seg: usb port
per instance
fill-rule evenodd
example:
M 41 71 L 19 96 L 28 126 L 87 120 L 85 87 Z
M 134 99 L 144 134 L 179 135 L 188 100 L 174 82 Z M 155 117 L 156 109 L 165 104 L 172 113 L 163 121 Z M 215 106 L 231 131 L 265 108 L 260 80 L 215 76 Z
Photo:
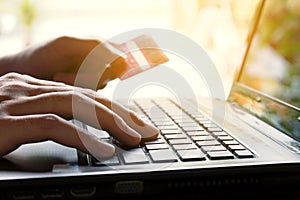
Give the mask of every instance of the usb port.
M 35 193 L 31 191 L 27 191 L 23 190 L 25 191 L 21 190 L 23 191 L 18 191 L 14 193 L 13 194 L 12 196 L 14 200 L 30 200 L 35 199 Z
M 63 199 L 63 191 L 59 189 L 48 189 L 43 191 L 42 190 L 41 197 L 44 199 Z
M 70 191 L 71 195 L 76 198 L 87 198 L 95 196 L 96 192 L 96 187 L 75 187 L 77 188 L 72 188 Z

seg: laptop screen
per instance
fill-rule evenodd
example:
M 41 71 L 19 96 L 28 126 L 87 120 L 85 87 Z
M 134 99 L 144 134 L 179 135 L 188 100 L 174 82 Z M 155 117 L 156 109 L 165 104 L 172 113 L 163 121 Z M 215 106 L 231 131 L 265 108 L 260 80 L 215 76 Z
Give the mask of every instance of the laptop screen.
M 264 8 L 258 28 L 252 42 L 251 49 L 249 52 L 248 57 L 240 81 L 249 86 L 295 106 L 300 107 L 300 41 L 300 11 L 299 13 L 300 3 L 298 0 L 291 0 L 287 1 L 267 1 Z
M 263 5 L 261 12 L 259 12 L 254 31 L 250 36 L 251 40 L 246 59 L 244 61 L 243 66 L 238 79 L 238 84 L 254 92 L 246 98 L 238 96 L 232 98 L 238 102 L 261 119 L 291 136 L 300 141 L 300 57 L 300 11 L 300 0 L 278 1 L 266 0 Z

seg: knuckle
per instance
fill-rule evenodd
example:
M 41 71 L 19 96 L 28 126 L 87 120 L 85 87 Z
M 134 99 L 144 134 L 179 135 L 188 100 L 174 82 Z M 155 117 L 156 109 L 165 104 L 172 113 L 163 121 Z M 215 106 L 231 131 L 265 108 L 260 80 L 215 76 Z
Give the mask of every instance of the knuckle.
M 14 72 L 10 72 L 2 76 L 6 82 L 6 80 L 11 81 L 27 82 L 25 81 L 28 80 L 30 76 L 25 74 L 21 74 Z
M 25 96 L 29 94 L 29 93 L 33 91 L 33 87 L 30 85 L 26 83 L 19 81 L 6 81 L 5 83 L 1 85 L 1 95 L 3 95 L 7 97 L 12 98 L 18 96 Z
M 40 117 L 40 119 L 45 121 L 49 122 L 53 123 L 52 122 L 56 123 L 60 121 L 60 119 L 57 115 L 50 113 L 46 114 L 45 114 Z
M 73 39 L 72 37 L 66 36 L 61 36 L 59 37 L 58 37 L 55 39 L 53 41 L 54 44 L 64 44 L 64 43 L 69 41 Z
M 18 109 L 19 107 L 18 105 L 26 104 L 25 103 L 27 99 L 26 97 L 19 97 L 15 99 L 10 97 L 11 96 L 7 97 L 11 99 L 6 100 L 1 102 L 1 107 L 0 105 L 1 112 L 6 114 L 7 115 L 16 115 L 17 112 L 18 114 Z
M 3 74 L 3 78 L 10 79 L 16 79 L 20 77 L 21 75 L 15 72 L 10 72 L 8 73 L 4 75 Z
M 66 93 L 67 97 L 75 103 L 76 102 L 82 102 L 88 98 L 82 93 L 78 91 L 71 91 L 73 92 L 68 92 Z
M 54 114 L 49 113 L 47 114 L 46 114 L 39 116 L 37 122 L 39 129 L 44 131 L 56 129 L 59 124 L 61 123 L 61 119 L 59 118 L 60 117 Z
M 9 94 L 5 92 L 6 93 L 2 93 L 1 91 L 0 96 L 0 101 L 2 105 L 4 102 L 12 99 L 12 96 Z
M 5 89 L 20 90 L 24 88 L 25 88 L 25 84 L 19 81 L 13 81 L 15 82 L 10 82 L 6 84 L 5 84 L 4 88 L 5 86 Z

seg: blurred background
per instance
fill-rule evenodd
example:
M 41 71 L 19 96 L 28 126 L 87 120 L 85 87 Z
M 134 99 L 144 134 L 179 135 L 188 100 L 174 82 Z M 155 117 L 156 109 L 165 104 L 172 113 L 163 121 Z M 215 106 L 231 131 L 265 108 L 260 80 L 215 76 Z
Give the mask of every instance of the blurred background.
M 184 34 L 191 38 L 203 47 L 216 64 L 225 87 L 227 93 L 231 85 L 236 67 L 241 63 L 241 59 L 244 52 L 246 38 L 255 7 L 258 1 L 248 0 L 162 0 L 125 0 L 62 0 L 52 0 L 48 1 L 36 0 L 0 0 L 0 56 L 16 52 L 23 49 L 27 46 L 46 40 L 65 35 L 80 37 L 108 38 L 129 30 L 140 28 L 164 28 L 176 31 Z

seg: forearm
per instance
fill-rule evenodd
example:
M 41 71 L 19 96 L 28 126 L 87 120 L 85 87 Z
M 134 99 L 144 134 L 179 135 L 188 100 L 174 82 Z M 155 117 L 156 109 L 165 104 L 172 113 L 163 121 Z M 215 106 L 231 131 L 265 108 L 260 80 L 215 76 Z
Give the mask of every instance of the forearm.
M 26 74 L 31 76 L 35 76 L 39 78 L 36 71 L 39 71 L 37 70 L 32 70 L 35 65 L 34 60 L 32 62 L 30 59 L 28 59 L 30 57 L 30 53 L 32 53 L 28 50 L 25 51 L 20 53 L 8 55 L 3 57 L 0 57 L 0 76 L 10 72 L 16 72 L 22 74 Z M 29 62 L 28 62 L 29 60 L 31 61 Z
M 13 55 L 9 55 L 9 56 L 0 57 L 0 76 L 1 76 L 7 73 L 12 72 L 16 72 L 16 63 Z

